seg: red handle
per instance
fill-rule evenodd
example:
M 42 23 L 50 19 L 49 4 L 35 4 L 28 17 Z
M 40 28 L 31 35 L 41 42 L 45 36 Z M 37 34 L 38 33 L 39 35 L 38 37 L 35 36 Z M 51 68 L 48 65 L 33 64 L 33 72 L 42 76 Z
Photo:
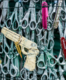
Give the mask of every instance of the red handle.
M 61 43 L 63 51 L 63 53 L 66 60 L 66 42 L 64 37 L 61 38 Z
M 47 29 L 47 24 L 48 12 L 48 6 L 47 2 L 43 2 L 42 5 L 42 25 L 44 29 Z

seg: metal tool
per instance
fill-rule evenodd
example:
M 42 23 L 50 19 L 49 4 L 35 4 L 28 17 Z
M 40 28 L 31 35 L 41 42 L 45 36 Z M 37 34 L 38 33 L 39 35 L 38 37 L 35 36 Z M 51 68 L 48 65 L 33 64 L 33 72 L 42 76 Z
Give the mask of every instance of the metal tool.
M 2 21 L 5 21 L 6 17 L 8 13 L 9 8 L 8 10 L 7 8 L 9 7 L 9 0 L 3 0 L 3 4 L 2 15 Z
M 49 17 L 51 20 L 51 15 L 50 17 L 52 10 L 52 2 L 49 6 Z
M 22 23 L 22 28 L 25 29 L 26 29 L 29 23 L 29 18 L 30 12 L 30 8 L 29 9 L 22 20 L 19 21 Z M 30 0 L 30 3 L 29 7 L 31 6 L 32 2 Z
M 36 13 L 35 8 L 31 8 L 31 16 L 30 25 L 30 29 L 32 33 L 31 34 L 31 40 L 34 41 L 35 41 L 35 31 L 37 26 L 36 25 Z M 32 3 L 32 7 L 35 7 L 35 3 L 33 1 Z
M 9 67 L 10 59 L 8 57 L 8 60 L 6 64 L 2 67 L 2 72 L 5 76 L 6 75 L 9 73 Z
M 10 68 L 9 72 L 12 77 L 13 77 L 17 76 L 19 67 L 19 63 L 18 65 L 18 69 L 16 64 L 20 62 L 18 60 L 14 58 L 14 59 L 18 61 L 17 62 L 14 67 L 13 60 L 13 54 L 11 54 L 15 51 L 13 51 L 14 46 L 13 48 L 13 42 L 11 42 L 11 47 L 9 52 L 11 53 L 10 57 Z
M 47 48 L 47 51 L 51 51 L 53 49 L 54 45 L 53 35 L 53 31 L 52 30 L 48 32 L 48 47 L 50 48 Z M 48 27 L 50 30 L 51 25 L 51 21 L 49 24 L 48 22 Z
M 42 50 L 39 57 L 38 56 L 37 67 L 41 69 L 45 69 L 47 65 L 46 65 L 44 57 L 44 52 Z
M 62 54 L 62 50 L 60 49 L 59 55 L 57 59 L 56 59 L 60 66 L 61 65 L 65 65 L 65 62 L 64 58 Z
M 15 7 L 19 7 L 19 2 L 16 2 L 14 11 L 15 15 L 15 18 L 13 22 L 12 29 L 14 30 L 18 30 L 19 25 L 18 24 L 18 8 Z
M 63 53 L 66 60 L 66 54 L 65 56 L 66 52 L 65 44 L 65 40 L 63 32 L 63 27 L 60 21 L 59 22 L 59 30 L 60 36 L 61 44 L 63 51 Z
M 13 22 L 14 14 L 16 13 L 13 12 L 9 19 L 7 21 L 6 27 L 9 28 L 11 28 Z
M 19 25 L 18 24 L 18 19 L 17 15 L 18 17 L 17 12 L 18 14 L 16 6 L 17 8 L 19 4 L 19 3 L 18 1 L 15 5 L 15 8 L 12 14 L 8 20 L 7 21 L 6 27 L 8 28 L 12 28 L 13 30 L 17 30 Z
M 32 6 L 31 11 L 31 17 L 30 24 L 30 28 L 31 30 L 35 30 L 36 28 L 36 13 L 35 8 L 32 7 L 35 7 L 35 3 L 31 0 L 31 8 Z
M 57 6 L 57 0 L 54 0 L 54 5 L 53 10 L 51 14 L 51 19 L 54 20 L 56 12 Z

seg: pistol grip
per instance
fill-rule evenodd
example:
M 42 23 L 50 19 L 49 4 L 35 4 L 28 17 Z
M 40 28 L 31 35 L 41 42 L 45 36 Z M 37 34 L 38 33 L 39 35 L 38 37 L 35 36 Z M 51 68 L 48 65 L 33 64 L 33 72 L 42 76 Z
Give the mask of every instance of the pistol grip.
M 26 60 L 24 66 L 27 70 L 31 71 L 35 71 L 34 70 L 36 66 L 36 56 L 34 55 L 28 55 L 26 58 Z

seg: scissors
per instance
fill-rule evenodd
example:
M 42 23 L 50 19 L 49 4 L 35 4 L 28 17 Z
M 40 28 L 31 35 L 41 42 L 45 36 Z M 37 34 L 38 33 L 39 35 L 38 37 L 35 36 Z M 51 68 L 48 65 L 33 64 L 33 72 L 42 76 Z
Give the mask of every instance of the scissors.
M 54 0 L 54 7 L 51 14 L 51 20 L 53 21 L 55 17 L 56 12 L 57 0 Z
M 59 55 L 57 59 L 56 59 L 59 65 L 65 65 L 65 61 L 62 54 L 62 49 L 60 49 Z
M 22 23 L 22 29 L 26 29 L 29 23 L 29 19 L 30 11 L 30 7 L 27 12 L 22 20 L 19 21 Z M 31 2 L 32 4 L 31 0 L 30 3 L 29 7 L 31 6 Z
M 47 66 L 42 76 L 41 75 L 41 80 L 55 80 L 57 77 L 56 71 L 54 69 L 52 70 L 50 66 L 49 68 L 49 64 L 47 60 Z
M 18 26 L 18 21 L 17 12 L 17 8 L 15 8 L 11 16 L 10 17 L 7 21 L 7 23 L 5 23 L 7 28 L 12 28 L 13 30 L 17 30 L 19 25 Z M 19 2 L 16 2 L 15 7 L 18 7 L 19 6 Z M 15 26 L 16 24 L 16 28 Z
M 19 7 L 19 2 L 16 2 L 14 11 L 15 15 L 15 18 L 13 22 L 12 29 L 14 30 L 18 30 L 19 25 L 18 22 L 18 9 L 15 7 Z
M 25 34 L 26 38 L 31 39 L 33 41 L 35 41 L 35 35 L 36 23 L 36 15 L 35 8 L 32 7 L 35 7 L 35 3 L 31 0 L 30 3 L 31 8 L 30 9 L 31 19 L 25 31 Z M 30 29 L 31 31 L 31 37 L 29 37 L 30 35 Z
M 50 4 L 48 14 L 49 12 L 48 23 L 48 27 L 47 28 L 48 32 L 52 30 L 52 24 L 51 13 L 51 11 L 53 15 L 52 8 L 52 4 Z
M 36 13 L 35 8 L 32 7 L 35 7 L 35 4 L 32 0 L 32 4 L 31 13 L 31 18 L 30 23 L 29 27 L 30 25 L 31 35 L 31 40 L 34 41 L 35 41 L 35 33 L 36 35 L 35 31 L 37 26 L 36 25 Z
M 58 27 L 60 35 L 61 46 L 63 51 L 64 58 L 66 58 L 66 52 L 65 43 L 65 39 L 63 31 L 63 28 L 61 22 L 59 20 L 59 27 Z
M 11 46 L 10 46 L 9 52 L 11 55 L 9 55 L 10 56 L 10 70 L 9 70 L 9 73 L 12 77 L 15 77 L 18 74 L 18 71 L 19 71 L 18 69 L 19 69 L 19 61 L 18 58 L 15 57 L 13 58 L 13 52 L 16 54 L 16 52 L 15 53 L 13 48 L 14 48 L 14 43 L 13 42 L 11 42 Z M 18 64 L 18 68 L 17 68 L 17 65 L 13 63 L 14 58 L 16 60 L 16 63 Z M 17 54 L 18 54 L 18 53 Z M 18 57 L 18 56 L 17 56 Z M 15 58 L 16 58 L 16 59 Z
M 32 7 L 35 7 L 35 3 L 31 0 L 31 17 L 30 24 L 30 28 L 31 30 L 35 30 L 36 28 L 36 13 L 35 8 Z
M 9 63 L 10 63 L 10 59 L 8 58 L 8 60 L 7 63 L 5 65 L 3 65 L 3 67 L 2 67 L 2 72 L 4 75 L 7 75 L 9 73 Z M 6 53 L 7 54 L 7 53 Z M 8 57 L 9 57 L 9 56 Z
M 5 21 L 5 24 L 7 28 L 11 28 L 13 21 L 15 13 L 13 12 L 9 19 L 8 19 L 6 23 Z
M 9 60 L 5 63 L 5 65 L 3 66 L 2 70 L 3 74 L 7 75 L 9 72 L 11 76 L 14 77 L 14 75 L 16 74 L 17 71 L 16 67 L 13 65 L 13 63 L 10 58 L 12 56 L 12 58 L 14 57 L 12 56 L 12 49 L 9 47 L 9 45 L 7 44 L 6 38 L 4 38 L 5 44 L 4 44 L 4 50 L 3 50 L 5 54 L 7 59 Z M 12 72 L 13 69 L 15 71 L 15 73 L 13 73 L 13 76 L 11 72 Z M 8 49 L 7 52 L 6 51 L 5 49 Z M 9 55 L 11 55 L 9 58 Z M 10 64 L 10 67 L 9 67 Z M 12 48 L 14 48 L 12 47 Z M 9 53 L 7 54 L 7 53 Z M 5 60 L 6 61 L 6 59 Z M 11 44 L 12 45 L 12 44 Z M 13 59 L 12 59 L 13 60 Z M 10 72 L 11 71 L 11 72 Z
M 40 51 L 40 56 L 38 57 L 37 66 L 37 67 L 41 69 L 45 69 L 47 65 L 46 65 L 44 57 L 45 55 L 44 49 L 45 51 L 47 46 L 47 43 L 44 42 L 46 42 L 46 38 L 47 32 L 44 32 L 46 33 L 42 36 L 41 37 L 40 41 L 39 39 L 40 43 L 40 47 L 39 45 Z
M 18 71 L 17 67 L 15 66 L 14 65 L 11 59 L 13 59 L 12 57 L 10 60 L 10 58 L 4 50 L 6 56 L 8 59 L 7 63 L 2 67 L 2 73 L 5 75 L 9 74 L 8 73 L 13 77 L 15 77 L 17 75 Z M 10 67 L 9 68 L 9 66 L 10 66 Z
M 53 49 L 54 45 L 53 34 L 54 36 L 53 31 L 54 30 L 52 30 L 48 32 L 48 45 L 49 49 L 48 47 L 47 51 L 51 51 Z M 50 28 L 51 24 L 51 23 L 52 22 L 48 23 L 48 28 Z
M 35 75 L 34 71 L 31 72 L 25 69 L 25 68 L 21 68 L 23 69 L 20 71 L 21 78 L 24 80 L 28 80 L 26 79 L 33 80 L 34 79 L 36 74 Z

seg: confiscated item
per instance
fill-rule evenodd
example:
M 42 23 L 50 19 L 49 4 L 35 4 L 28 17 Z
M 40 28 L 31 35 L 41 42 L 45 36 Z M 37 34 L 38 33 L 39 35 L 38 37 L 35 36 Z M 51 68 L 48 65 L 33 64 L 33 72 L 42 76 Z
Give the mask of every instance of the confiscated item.
M 26 61 L 24 67 L 30 71 L 33 71 L 34 70 L 36 66 L 35 67 L 36 63 L 35 65 L 36 61 L 36 57 L 39 53 L 39 51 L 37 47 L 37 44 L 29 40 L 22 36 L 21 36 L 18 34 L 10 30 L 5 27 L 3 27 L 1 32 L 9 39 L 15 42 L 18 42 L 18 45 L 22 46 L 21 47 L 21 49 L 24 55 L 27 55 Z M 30 61 L 29 62 L 29 60 L 30 60 Z

